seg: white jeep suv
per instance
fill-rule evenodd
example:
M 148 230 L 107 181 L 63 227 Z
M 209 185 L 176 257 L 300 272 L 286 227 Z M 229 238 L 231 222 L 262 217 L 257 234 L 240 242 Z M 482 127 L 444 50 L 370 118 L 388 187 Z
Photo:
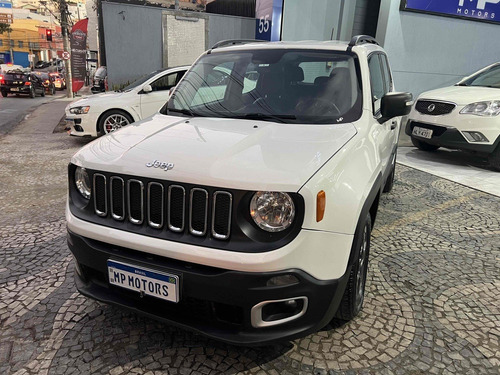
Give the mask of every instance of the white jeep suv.
M 372 37 L 358 36 L 350 42 L 328 42 L 222 43 L 203 54 L 187 72 L 160 113 L 101 138 L 85 146 L 73 157 L 69 166 L 69 196 L 67 210 L 68 245 L 75 258 L 77 289 L 84 295 L 192 329 L 219 340 L 239 344 L 261 344 L 305 335 L 323 327 L 334 317 L 351 320 L 362 308 L 370 246 L 370 233 L 376 217 L 381 192 L 392 189 L 400 118 L 411 110 L 411 94 L 395 93 L 386 53 Z

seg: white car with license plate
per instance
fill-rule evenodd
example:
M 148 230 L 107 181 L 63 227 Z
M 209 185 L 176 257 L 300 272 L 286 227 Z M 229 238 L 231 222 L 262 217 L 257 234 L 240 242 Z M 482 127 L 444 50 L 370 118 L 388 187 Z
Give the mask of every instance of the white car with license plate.
M 441 147 L 472 152 L 488 157 L 491 166 L 500 172 L 500 63 L 495 63 L 465 78 L 455 85 L 423 93 L 419 97 L 411 111 L 405 130 L 406 134 L 410 135 L 413 143 L 417 148 L 426 151 L 433 151 Z
M 396 163 L 397 140 L 401 117 L 409 113 L 412 94 L 395 92 L 386 52 L 371 37 L 359 36 L 348 42 L 301 42 L 220 44 L 203 54 L 181 80 L 160 113 L 86 145 L 72 158 L 69 168 L 69 196 L 66 213 L 69 247 L 75 258 L 75 279 L 78 290 L 86 296 L 137 311 L 227 342 L 239 344 L 262 344 L 306 335 L 325 326 L 335 317 L 349 321 L 362 309 L 368 266 L 371 229 L 375 221 L 381 194 L 392 190 Z
M 96 137 L 110 133 L 122 127 L 150 116 L 159 111 L 168 99 L 170 91 L 180 80 L 189 67 L 185 66 L 156 71 L 115 92 L 110 92 L 89 96 L 70 103 L 65 110 L 67 124 L 71 127 L 70 136 L 87 136 Z

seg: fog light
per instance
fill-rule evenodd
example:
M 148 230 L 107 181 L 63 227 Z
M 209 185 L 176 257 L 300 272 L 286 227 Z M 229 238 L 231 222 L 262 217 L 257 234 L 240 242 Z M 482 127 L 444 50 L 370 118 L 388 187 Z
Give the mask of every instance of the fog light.
M 489 142 L 489 141 L 481 132 L 469 131 L 464 131 L 463 134 L 468 141 L 471 142 Z
M 280 325 L 299 318 L 305 314 L 308 306 L 308 297 L 296 297 L 294 298 L 290 298 L 279 300 L 264 301 L 254 306 L 251 311 L 251 322 L 253 327 L 258 328 Z
M 275 286 L 282 286 L 295 284 L 299 282 L 298 278 L 293 275 L 289 274 L 286 275 L 276 276 L 268 280 L 266 285 L 270 287 Z

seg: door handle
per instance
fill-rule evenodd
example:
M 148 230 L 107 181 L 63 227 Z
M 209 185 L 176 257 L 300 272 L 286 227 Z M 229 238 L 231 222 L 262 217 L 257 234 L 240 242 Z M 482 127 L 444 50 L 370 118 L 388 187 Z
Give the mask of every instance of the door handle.
M 397 121 L 392 121 L 391 124 L 391 130 L 395 130 L 397 126 Z

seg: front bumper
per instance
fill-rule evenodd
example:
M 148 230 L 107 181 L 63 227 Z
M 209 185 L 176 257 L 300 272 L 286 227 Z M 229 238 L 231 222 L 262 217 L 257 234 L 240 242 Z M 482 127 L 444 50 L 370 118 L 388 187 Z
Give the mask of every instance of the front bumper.
M 66 122 L 67 126 L 71 128 L 70 133 L 71 136 L 88 137 L 97 137 L 97 132 L 96 127 L 97 121 L 97 117 L 90 113 L 83 115 L 78 115 L 72 114 L 68 111 L 66 111 Z
M 120 306 L 156 319 L 164 321 L 197 331 L 213 338 L 234 344 L 247 345 L 260 345 L 282 340 L 300 337 L 324 327 L 334 316 L 342 297 L 350 270 L 350 265 L 342 277 L 332 280 L 319 280 L 299 269 L 287 269 L 271 272 L 245 272 L 205 266 L 146 253 L 94 240 L 74 233 L 68 230 L 68 245 L 78 264 L 79 271 L 75 272 L 76 286 L 82 294 L 106 303 Z M 178 275 L 180 280 L 180 300 L 178 304 L 147 296 L 141 297 L 137 292 L 124 289 L 111 285 L 107 278 L 107 262 L 110 258 L 114 260 Z M 293 320 L 276 326 L 256 328 L 252 323 L 251 313 L 252 308 L 263 301 L 279 300 L 307 296 L 307 308 L 304 314 Z M 270 287 L 265 285 L 271 277 L 285 274 L 294 276 L 300 281 L 292 285 Z
M 417 139 L 436 146 L 473 152 L 484 155 L 490 154 L 493 152 L 500 142 L 500 135 L 495 138 L 492 143 L 488 144 L 484 143 L 474 143 L 468 142 L 462 134 L 457 128 L 450 126 L 435 125 L 410 119 L 407 123 L 405 129 L 406 134 Z M 415 126 L 433 130 L 432 138 L 429 139 L 413 135 L 412 133 Z M 472 129 L 474 132 L 476 129 Z

